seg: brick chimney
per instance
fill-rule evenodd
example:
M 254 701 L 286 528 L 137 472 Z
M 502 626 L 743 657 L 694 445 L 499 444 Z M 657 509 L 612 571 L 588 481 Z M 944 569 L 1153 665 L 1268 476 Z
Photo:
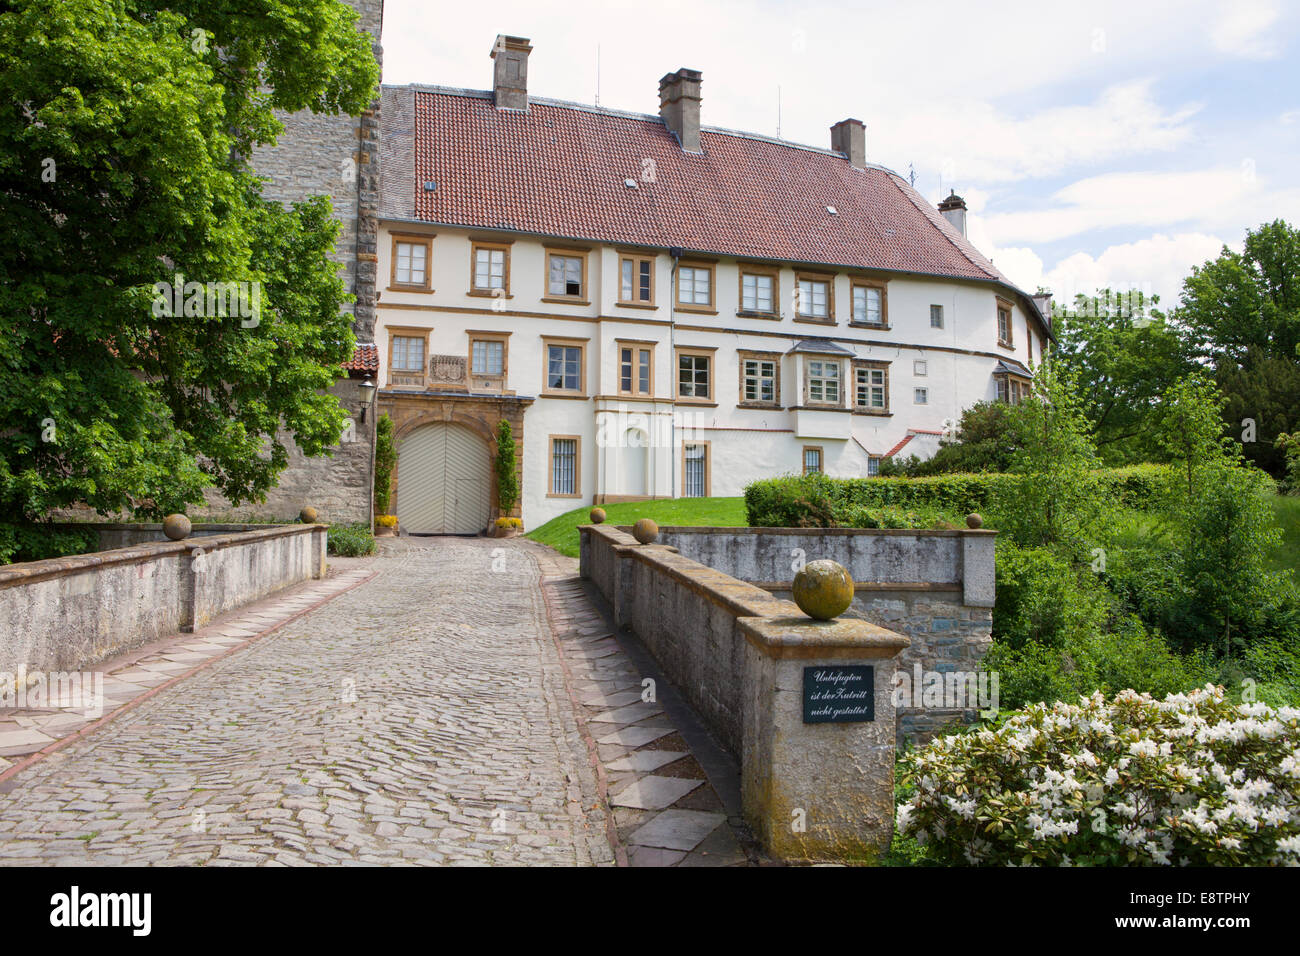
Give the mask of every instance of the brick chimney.
M 966 236 L 966 220 L 967 206 L 963 198 L 956 195 L 954 191 L 950 191 L 950 195 L 937 205 L 939 212 L 960 232 L 962 236 Z
M 865 127 L 861 120 L 848 118 L 831 127 L 831 149 L 844 154 L 852 166 L 859 169 L 865 168 Z
M 497 35 L 491 53 L 494 63 L 493 89 L 495 106 L 499 109 L 508 109 L 526 111 L 528 107 L 527 84 L 527 64 L 532 48 L 527 38 Z
M 702 75 L 700 71 L 683 68 L 660 79 L 660 116 L 667 127 L 677 138 L 684 151 L 698 153 L 702 152 L 700 140 L 700 112 Z

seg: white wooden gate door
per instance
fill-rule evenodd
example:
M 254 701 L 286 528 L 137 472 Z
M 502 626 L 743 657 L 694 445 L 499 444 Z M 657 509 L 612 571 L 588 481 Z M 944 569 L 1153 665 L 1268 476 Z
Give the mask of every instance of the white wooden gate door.
M 397 488 L 397 515 L 402 529 L 410 533 L 478 533 L 486 528 L 490 514 L 491 474 L 489 453 L 485 442 L 468 429 L 458 425 L 438 423 L 422 427 L 403 440 L 398 449 Z

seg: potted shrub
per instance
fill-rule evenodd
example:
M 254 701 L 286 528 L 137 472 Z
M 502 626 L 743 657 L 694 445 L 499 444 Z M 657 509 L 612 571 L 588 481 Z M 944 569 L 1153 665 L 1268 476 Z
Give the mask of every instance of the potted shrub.
M 494 523 L 492 529 L 492 537 L 512 537 L 521 533 L 522 529 L 522 520 L 517 517 L 499 517 Z
M 375 523 L 375 534 L 378 536 L 392 536 L 396 535 L 398 521 L 397 516 L 386 514 L 376 516 Z

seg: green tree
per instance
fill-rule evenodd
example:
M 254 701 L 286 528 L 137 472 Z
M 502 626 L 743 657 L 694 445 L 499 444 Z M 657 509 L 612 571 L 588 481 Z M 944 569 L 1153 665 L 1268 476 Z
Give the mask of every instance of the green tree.
M 1184 282 L 1180 306 L 1174 315 L 1192 352 L 1198 357 L 1211 360 L 1218 368 L 1227 362 L 1241 364 L 1250 350 L 1295 360 L 1300 339 L 1300 230 L 1279 219 L 1247 233 L 1241 254 L 1224 247 L 1218 258 L 1195 268 Z
M 501 516 L 509 516 L 519 499 L 520 494 L 516 455 L 516 446 L 509 421 L 503 419 L 498 423 L 494 464 L 497 481 L 498 504 Z
M 1116 294 L 1103 288 L 1093 297 L 1078 296 L 1071 309 L 1057 311 L 1054 320 L 1058 341 L 1053 353 L 1076 377 L 1091 436 L 1102 460 L 1108 464 L 1125 464 L 1151 460 L 1153 450 L 1150 439 L 1152 416 L 1162 394 L 1167 388 L 1193 369 L 1183 340 L 1166 322 L 1165 316 L 1157 309 L 1158 297 L 1147 298 L 1141 293 Z
M 0 452 L 0 522 L 31 521 L 53 508 L 83 502 L 106 514 L 125 508 L 144 515 L 182 509 L 213 484 L 234 502 L 262 497 L 288 461 L 276 429 L 283 425 L 307 455 L 321 454 L 337 442 L 346 416 L 334 398 L 322 394 L 353 347 L 342 284 L 327 257 L 337 235 L 326 198 L 308 200 L 287 209 L 262 199 L 248 157 L 256 144 L 271 144 L 281 128 L 272 110 L 363 111 L 373 99 L 378 72 L 369 37 L 355 30 L 356 13 L 337 0 L 203 0 L 161 3 L 144 0 L 13 0 L 0 11 L 0 220 L 7 238 L 0 250 Z M 179 282 L 249 283 L 243 302 L 189 295 L 179 311 L 157 287 Z
M 1075 557 L 1082 557 L 1088 543 L 1097 540 L 1109 519 L 1112 504 L 1097 492 L 1095 476 L 1090 473 L 1099 465 L 1073 371 L 1050 359 L 1042 364 L 1035 375 L 1033 395 L 1011 408 L 1011 427 L 1020 437 L 1020 447 L 1013 453 L 1009 471 L 1017 477 L 993 502 L 999 528 L 1007 532 L 1022 548 L 1049 547 Z
M 374 507 L 377 515 L 388 515 L 391 502 L 392 475 L 397 459 L 394 438 L 394 423 L 388 415 L 384 414 L 379 418 L 376 428 L 375 462 L 374 469 Z
M 1217 370 L 1215 380 L 1224 397 L 1224 417 L 1230 431 L 1243 436 L 1242 452 L 1247 459 L 1276 478 L 1285 477 L 1286 464 L 1282 450 L 1276 443 L 1280 435 L 1300 429 L 1300 362 L 1280 355 L 1272 355 L 1251 347 L 1240 365 L 1224 361 Z
M 1168 635 L 1187 644 L 1209 643 L 1224 657 L 1243 648 L 1251 638 L 1267 628 L 1267 615 L 1276 607 L 1278 595 L 1292 592 L 1290 580 L 1269 570 L 1269 555 L 1281 538 L 1268 498 L 1274 487 L 1269 477 L 1243 460 L 1238 443 L 1223 435 L 1223 397 L 1206 375 L 1193 375 L 1169 389 L 1161 408 L 1156 437 L 1172 464 L 1160 511 L 1168 527 L 1173 561 L 1162 626 Z

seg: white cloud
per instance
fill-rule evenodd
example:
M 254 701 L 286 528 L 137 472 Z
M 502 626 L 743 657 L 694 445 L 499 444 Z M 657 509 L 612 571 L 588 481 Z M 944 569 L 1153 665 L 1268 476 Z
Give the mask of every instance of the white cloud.
M 1269 59 L 1277 56 L 1279 49 L 1277 35 L 1273 29 L 1281 13 L 1275 0 L 1228 0 L 1223 6 L 1221 13 L 1210 25 L 1209 30 L 1211 41 L 1216 49 L 1229 55 L 1252 59 Z
M 1176 304 L 1184 279 L 1194 267 L 1218 256 L 1224 244 L 1221 237 L 1198 232 L 1171 234 L 1159 233 L 1133 242 L 1111 245 L 1095 257 L 1085 252 L 1074 253 L 1048 269 L 1032 249 L 1021 247 L 993 249 L 995 265 L 1022 288 L 1033 293 L 1039 286 L 1050 289 L 1058 302 L 1071 302 L 1076 294 L 1092 295 L 1100 287 L 1118 291 L 1139 290 L 1148 295 L 1157 294 L 1166 309 Z M 1228 244 L 1240 249 L 1240 242 Z
M 1169 152 L 1188 143 L 1193 132 L 1190 120 L 1201 107 L 1191 103 L 1172 110 L 1164 109 L 1154 98 L 1150 78 L 1109 86 L 1090 104 L 1054 107 L 1019 116 L 1010 115 L 979 99 L 951 98 L 923 112 L 905 109 L 906 103 L 891 104 L 891 111 L 875 118 L 886 133 L 874 146 L 886 154 L 922 157 L 926 166 L 941 169 L 946 186 L 956 184 L 960 192 L 973 182 L 1003 183 L 1054 175 L 1073 168 L 1156 152 Z
M 1265 195 L 1264 181 L 1257 175 L 1253 162 L 1246 160 L 1240 166 L 1182 172 L 1135 172 L 1111 173 L 1079 180 L 1062 189 L 1036 209 L 989 216 L 986 228 L 993 243 L 1054 241 L 1099 229 L 1130 226 L 1165 227 L 1181 223 L 1238 222 L 1243 208 Z

